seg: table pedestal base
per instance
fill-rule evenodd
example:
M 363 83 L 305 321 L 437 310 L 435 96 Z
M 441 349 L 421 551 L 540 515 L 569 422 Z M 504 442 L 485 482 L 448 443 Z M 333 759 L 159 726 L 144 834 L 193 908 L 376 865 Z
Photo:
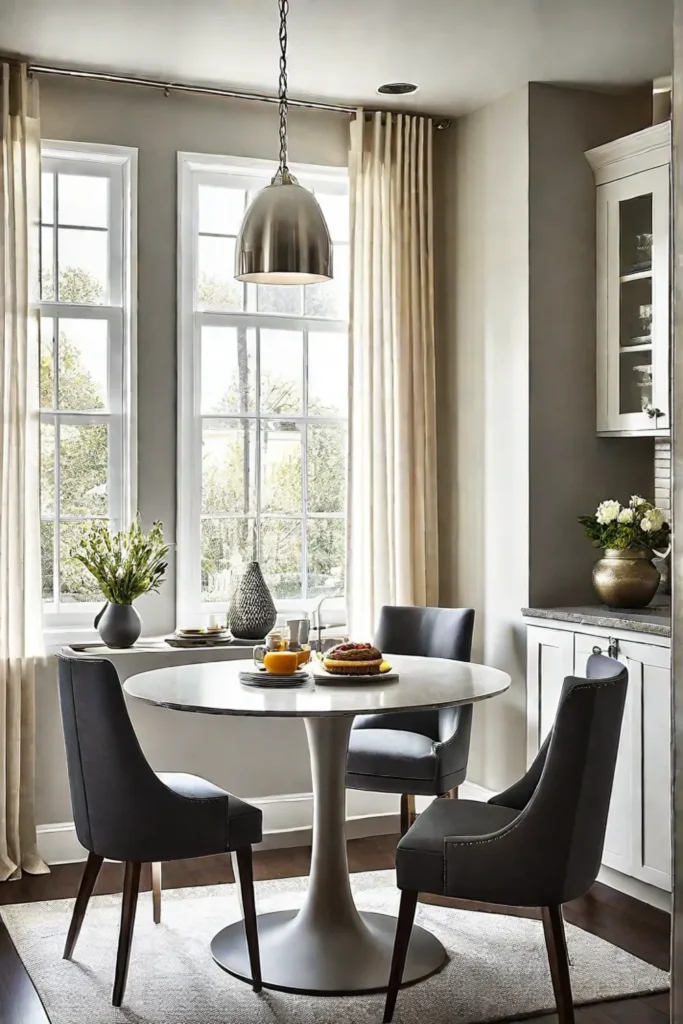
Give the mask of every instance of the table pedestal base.
M 377 913 L 359 913 L 358 928 L 337 930 L 331 920 L 325 932 L 312 928 L 298 910 L 259 915 L 258 925 L 263 982 L 264 987 L 301 994 L 326 995 L 348 995 L 384 991 L 387 987 L 397 918 Z M 439 940 L 422 928 L 415 926 L 412 933 L 403 979 L 405 984 L 413 983 L 438 971 L 446 962 L 448 956 Z M 215 961 L 228 972 L 247 982 L 251 977 L 243 922 L 239 921 L 218 933 L 212 941 L 211 950 Z
M 305 719 L 310 754 L 313 792 L 313 841 L 309 882 L 302 909 L 265 914 L 258 917 L 263 985 L 292 992 L 324 995 L 364 993 L 387 989 L 397 919 L 378 913 L 358 913 L 350 887 L 345 834 L 345 779 L 348 744 L 353 718 L 347 715 Z M 444 948 L 435 937 L 417 926 L 412 934 L 404 976 L 405 983 L 414 982 L 438 970 L 447 960 Z M 219 965 L 240 978 L 251 979 L 242 920 L 222 930 L 212 941 L 212 954 Z

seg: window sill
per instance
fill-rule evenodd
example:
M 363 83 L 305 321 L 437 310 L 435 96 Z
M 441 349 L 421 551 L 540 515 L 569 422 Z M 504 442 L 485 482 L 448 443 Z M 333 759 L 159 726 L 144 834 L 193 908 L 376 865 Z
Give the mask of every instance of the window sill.
M 98 631 L 92 626 L 86 627 L 62 626 L 45 628 L 43 634 L 45 649 L 48 655 L 57 653 L 62 647 L 74 643 L 101 643 Z

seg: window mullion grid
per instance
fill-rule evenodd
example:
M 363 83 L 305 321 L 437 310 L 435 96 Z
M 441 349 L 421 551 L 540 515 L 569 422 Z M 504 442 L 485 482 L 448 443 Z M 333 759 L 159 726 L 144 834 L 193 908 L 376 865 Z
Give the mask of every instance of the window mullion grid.
M 54 530 L 54 542 L 53 563 L 54 581 L 53 585 L 54 591 L 54 601 L 56 612 L 59 613 L 61 609 L 61 532 L 60 525 L 61 503 L 61 426 L 59 416 L 55 416 L 54 423 L 54 513 L 55 517 Z
M 261 456 L 262 423 L 261 416 L 261 334 L 260 327 L 256 326 L 256 382 L 255 407 L 256 411 L 255 428 L 255 497 L 256 505 L 255 510 L 256 560 L 261 562 L 262 556 L 261 533 L 261 505 L 262 501 Z
M 308 396 L 308 327 L 303 332 L 303 385 L 302 389 L 304 421 L 301 427 L 302 463 L 302 519 L 301 556 L 302 596 L 304 600 L 308 597 L 308 532 L 307 528 L 308 506 L 308 414 L 309 411 Z
M 301 528 L 301 553 L 302 597 L 308 595 L 308 519 L 344 520 L 345 513 L 309 513 L 309 427 L 313 425 L 347 427 L 346 417 L 317 417 L 309 423 L 308 382 L 309 330 L 331 333 L 348 333 L 347 322 L 305 317 L 305 290 L 301 288 L 302 306 L 298 316 L 259 313 L 257 286 L 242 282 L 242 310 L 200 310 L 194 307 L 195 321 L 208 326 L 233 326 L 239 331 L 253 329 L 255 336 L 255 410 L 249 414 L 211 414 L 200 417 L 201 421 L 238 419 L 244 430 L 253 423 L 255 450 L 254 454 L 255 492 L 253 516 L 256 539 L 256 558 L 261 562 L 265 555 L 262 542 L 262 527 L 270 520 L 299 520 Z M 271 329 L 301 331 L 303 338 L 303 401 L 301 413 L 297 416 L 288 415 L 278 417 L 296 423 L 300 432 L 302 475 L 302 509 L 295 513 L 263 512 L 263 468 L 262 445 L 267 422 L 273 415 L 262 407 L 262 372 L 261 329 L 267 327 Z M 245 211 L 248 206 L 250 181 L 234 181 L 223 172 L 210 175 L 203 169 L 195 169 L 192 176 L 194 180 L 191 192 L 193 208 L 192 255 L 192 287 L 195 298 L 198 278 L 197 241 L 197 215 L 198 186 L 205 183 L 222 184 L 226 181 L 245 190 Z M 238 519 L 242 513 L 213 514 L 218 519 Z M 254 309 L 249 308 L 252 287 L 254 291 Z M 200 387 L 199 378 L 195 376 L 195 389 Z M 200 518 L 210 518 L 209 514 L 201 513 Z
M 54 604 L 57 614 L 61 609 L 61 533 L 60 524 L 61 502 L 61 429 L 60 418 L 58 414 L 59 406 L 60 346 L 60 323 L 59 316 L 55 316 L 53 322 L 53 408 L 55 412 L 54 419 L 54 512 L 53 571 L 54 575 L 53 588 Z M 55 238 L 57 233 L 56 219 L 57 215 L 57 175 L 55 175 L 54 191 L 55 213 Z M 57 295 L 56 288 L 56 270 L 57 264 L 55 262 L 55 296 Z
M 53 408 L 40 415 L 41 422 L 52 422 L 54 426 L 53 581 L 52 613 L 58 615 L 68 611 L 61 601 L 61 570 L 63 559 L 61 547 L 61 522 L 87 523 L 94 519 L 121 520 L 123 513 L 124 431 L 124 342 L 125 338 L 123 277 L 125 252 L 124 177 L 121 167 L 108 168 L 101 174 L 109 180 L 108 227 L 100 229 L 83 225 L 73 225 L 74 229 L 86 232 L 107 230 L 109 236 L 107 278 L 108 303 L 100 305 L 62 302 L 59 287 L 59 187 L 60 167 L 48 165 L 54 179 L 52 213 L 53 229 L 52 250 L 53 300 L 41 300 L 40 311 L 42 317 L 51 318 L 54 326 L 53 339 Z M 108 321 L 107 394 L 108 410 L 61 410 L 59 406 L 60 365 L 60 321 L 66 318 Z M 107 516 L 63 515 L 61 499 L 61 449 L 62 425 L 98 424 L 106 424 L 108 445 L 107 487 L 109 498 Z M 73 173 L 99 173 L 102 169 L 94 163 Z M 78 608 L 83 611 L 90 608 L 91 603 L 87 602 Z
M 124 431 L 123 427 L 124 401 L 123 316 L 121 309 L 121 315 L 117 320 L 109 319 L 107 334 L 108 355 L 107 368 L 108 372 L 107 391 L 108 417 L 107 421 L 108 479 L 107 484 L 108 514 L 116 529 L 120 530 L 125 527 L 124 518 Z
M 59 182 L 59 175 L 56 171 L 53 176 L 53 242 L 52 247 L 53 277 L 53 296 L 55 301 L 59 301 L 59 283 L 58 278 L 59 256 L 59 246 L 58 242 L 59 234 L 59 226 L 58 222 L 59 212 L 58 202 Z

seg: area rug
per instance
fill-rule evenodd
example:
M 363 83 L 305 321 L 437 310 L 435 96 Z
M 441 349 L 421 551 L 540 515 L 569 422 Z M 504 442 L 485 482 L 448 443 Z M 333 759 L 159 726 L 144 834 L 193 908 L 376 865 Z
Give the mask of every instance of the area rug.
M 120 896 L 98 896 L 91 901 L 73 962 L 60 959 L 74 901 L 66 900 L 2 907 L 2 917 L 54 1024 L 323 1024 L 376 1024 L 382 1019 L 383 995 L 319 998 L 264 991 L 258 995 L 215 965 L 208 949 L 213 934 L 240 916 L 234 885 L 219 886 L 163 891 L 162 924 L 153 925 L 150 893 L 140 896 L 125 1004 L 120 1010 L 110 1004 L 120 913 Z M 438 975 L 400 992 L 394 1020 L 398 1024 L 477 1024 L 533 1016 L 555 1009 L 541 922 L 534 920 L 418 904 L 417 921 L 438 936 L 448 951 L 451 960 Z M 669 975 L 577 927 L 567 926 L 575 1002 L 579 1004 L 667 990 Z M 399 902 L 392 870 L 351 875 L 358 908 L 396 914 Z M 287 909 L 301 903 L 308 879 L 296 878 L 257 882 L 258 911 Z

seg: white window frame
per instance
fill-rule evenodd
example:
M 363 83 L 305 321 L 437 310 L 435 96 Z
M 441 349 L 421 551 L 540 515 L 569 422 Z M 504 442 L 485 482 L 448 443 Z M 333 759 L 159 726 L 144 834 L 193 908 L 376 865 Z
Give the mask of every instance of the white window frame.
M 198 255 L 198 185 L 223 185 L 229 183 L 252 191 L 270 184 L 275 168 L 274 161 L 178 152 L 178 435 L 177 498 L 177 619 L 179 625 L 191 624 L 213 613 L 225 613 L 227 603 L 201 603 L 201 548 L 202 418 L 199 402 L 201 373 L 199 341 L 201 326 L 269 327 L 274 329 L 305 330 L 315 324 L 327 332 L 348 333 L 348 321 L 239 311 L 200 311 L 195 309 L 195 278 Z M 346 168 L 298 164 L 291 167 L 299 182 L 307 187 L 341 195 L 348 195 L 348 173 Z M 276 600 L 279 621 L 304 609 L 311 610 L 319 603 L 317 598 Z M 323 621 L 339 624 L 345 620 L 345 599 L 325 598 Z M 347 418 L 315 418 L 322 425 L 347 423 Z M 309 417 L 288 415 L 285 419 L 304 423 Z M 302 558 L 305 566 L 305 528 Z M 306 507 L 298 518 L 307 519 Z M 346 519 L 346 512 L 331 517 Z M 257 452 L 257 477 L 260 462 Z M 305 469 L 306 449 L 305 445 L 303 455 Z
M 58 318 L 106 320 L 108 324 L 108 410 L 104 412 L 66 412 L 41 410 L 40 421 L 56 424 L 107 423 L 109 445 L 108 488 L 110 523 L 115 530 L 124 527 L 134 515 L 137 501 L 136 401 L 135 390 L 136 371 L 137 217 L 137 149 L 110 145 L 43 140 L 41 147 L 41 170 L 47 172 L 105 177 L 109 180 L 109 295 L 107 304 L 72 303 L 41 299 L 38 305 L 39 315 Z M 59 545 L 55 545 L 54 582 L 55 601 L 43 603 L 43 617 L 46 636 L 55 643 L 94 635 L 93 616 L 104 602 L 59 603 Z M 59 457 L 55 452 L 55 520 L 68 521 L 70 517 L 59 517 Z M 54 246 L 57 253 L 58 231 L 54 224 Z

